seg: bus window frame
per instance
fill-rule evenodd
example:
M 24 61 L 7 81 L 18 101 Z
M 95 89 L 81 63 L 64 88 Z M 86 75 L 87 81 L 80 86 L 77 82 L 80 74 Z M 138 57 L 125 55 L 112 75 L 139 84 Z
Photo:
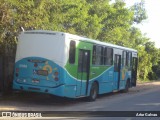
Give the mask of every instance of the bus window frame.
M 97 44 L 93 45 L 92 58 L 92 65 L 97 66 L 109 66 L 113 65 L 113 48 L 107 46 L 95 45 Z M 101 50 L 97 52 L 97 48 L 100 47 L 101 47 Z M 110 62 L 107 62 L 107 59 L 110 58 Z M 98 65 L 97 63 L 97 58 L 99 58 L 98 64 L 99 63 Z M 108 52 L 109 50 L 110 48 L 110 52 Z
M 76 41 L 72 40 L 71 39 L 69 46 L 69 64 L 75 64 L 76 60 Z M 74 47 L 75 48 L 71 48 L 71 45 L 73 45 L 72 43 L 74 43 Z M 70 56 L 73 55 L 72 57 Z M 71 53 L 72 53 L 72 54 L 71 55 Z

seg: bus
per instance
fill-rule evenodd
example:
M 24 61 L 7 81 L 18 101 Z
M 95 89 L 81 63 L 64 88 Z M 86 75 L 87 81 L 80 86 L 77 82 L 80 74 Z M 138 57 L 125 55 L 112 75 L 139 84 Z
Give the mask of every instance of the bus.
M 117 91 L 122 91 L 127 92 L 130 87 L 136 86 L 137 72 L 137 68 L 138 54 L 137 50 L 107 43 L 67 33 L 43 30 L 31 30 L 22 32 L 19 36 L 18 39 L 14 72 L 13 89 L 23 91 L 27 91 L 45 93 L 63 97 L 74 98 L 86 97 L 89 101 L 94 101 L 100 93 L 101 94 Z

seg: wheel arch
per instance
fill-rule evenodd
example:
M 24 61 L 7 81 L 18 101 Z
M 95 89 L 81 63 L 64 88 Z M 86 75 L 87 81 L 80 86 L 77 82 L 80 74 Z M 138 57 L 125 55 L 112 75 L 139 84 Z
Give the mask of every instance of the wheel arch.
M 95 80 L 92 84 L 96 83 L 98 87 L 98 95 L 99 93 L 99 84 L 98 80 Z
M 89 96 L 87 97 L 88 99 L 88 101 L 91 101 L 89 102 L 94 101 L 95 101 L 98 95 L 99 91 L 99 84 L 97 80 L 93 80 L 95 81 L 91 82 L 91 86 L 89 92 Z

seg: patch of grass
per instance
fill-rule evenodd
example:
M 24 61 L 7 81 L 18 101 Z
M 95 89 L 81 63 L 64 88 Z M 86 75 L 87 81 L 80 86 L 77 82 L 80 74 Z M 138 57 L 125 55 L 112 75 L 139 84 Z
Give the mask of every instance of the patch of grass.
M 156 80 L 152 80 L 146 79 L 147 80 L 139 79 L 138 78 L 137 83 L 142 83 L 153 82 L 160 81 L 160 79 Z
M 138 78 L 137 83 L 143 83 L 150 82 L 152 81 L 148 79 L 142 80 L 144 79 L 139 79 Z

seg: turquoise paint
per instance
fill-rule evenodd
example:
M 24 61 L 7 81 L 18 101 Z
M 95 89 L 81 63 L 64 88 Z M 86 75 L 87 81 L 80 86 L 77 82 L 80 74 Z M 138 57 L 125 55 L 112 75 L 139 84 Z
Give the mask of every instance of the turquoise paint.
M 38 92 L 47 93 L 59 96 L 72 98 L 76 98 L 81 96 L 81 94 L 76 94 L 78 89 L 77 90 L 77 86 L 82 86 L 82 90 L 85 90 L 86 83 L 84 80 L 81 84 L 81 80 L 79 80 L 76 78 L 70 75 L 66 70 L 66 69 L 60 66 L 54 62 L 43 58 L 35 57 L 30 57 L 19 60 L 15 65 L 15 69 L 13 85 L 13 89 L 20 90 L 23 86 L 23 90 L 26 91 Z M 88 91 L 87 96 L 89 95 L 92 83 L 96 80 L 99 84 L 99 94 L 101 94 L 111 92 L 115 89 L 116 84 L 114 73 L 114 66 L 111 66 L 111 67 L 102 73 L 102 74 L 95 78 L 89 80 Z M 49 68 L 45 69 L 49 71 L 49 75 L 47 76 L 38 75 L 33 71 L 38 70 L 43 70 L 43 67 L 44 69 L 46 65 L 49 65 L 52 69 L 51 71 Z M 58 72 L 58 76 L 59 80 L 57 81 L 55 81 L 53 76 L 55 72 Z M 32 62 L 28 60 L 38 60 L 41 62 L 37 62 L 38 66 L 39 67 L 34 67 L 35 62 Z M 39 83 L 33 83 L 32 80 L 35 79 L 39 80 Z M 16 68 L 19 68 L 18 76 L 16 76 Z M 121 87 L 123 87 L 124 89 L 125 83 L 123 83 L 124 79 L 121 83 Z M 126 79 L 129 75 L 126 74 Z M 36 88 L 34 89 L 28 89 L 30 88 Z M 82 91 L 80 92 L 84 92 L 86 91 Z M 16 80 L 20 79 L 19 80 L 19 81 Z M 25 82 L 23 81 L 24 79 L 25 81 Z M 47 90 L 48 92 L 45 91 Z

